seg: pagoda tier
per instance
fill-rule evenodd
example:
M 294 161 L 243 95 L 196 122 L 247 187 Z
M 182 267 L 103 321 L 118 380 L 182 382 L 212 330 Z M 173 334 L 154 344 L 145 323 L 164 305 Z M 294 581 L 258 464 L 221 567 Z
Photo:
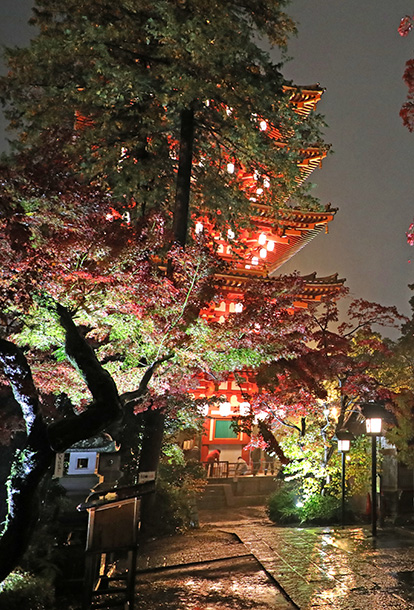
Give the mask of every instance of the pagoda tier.
M 203 310 L 200 315 L 207 321 L 223 322 L 228 315 L 242 311 L 243 306 L 242 304 L 245 288 L 252 276 L 248 274 L 216 274 L 217 281 L 220 281 L 223 299 L 219 304 L 212 305 L 208 308 Z M 335 294 L 342 290 L 345 282 L 344 278 L 339 279 L 338 274 L 322 277 L 317 277 L 316 272 L 306 276 L 300 276 L 306 282 L 300 293 L 292 295 L 294 307 L 301 308 L 305 308 L 311 302 L 318 302 L 325 298 Z M 269 281 L 266 277 L 261 281 Z
M 315 110 L 317 104 L 320 100 L 324 92 L 325 91 L 317 83 L 316 85 L 306 86 L 285 86 L 284 91 L 289 94 L 289 101 L 295 109 L 296 112 L 302 116 L 308 116 L 311 111 Z
M 261 176 L 239 166 L 237 177 L 242 184 L 242 188 L 251 203 L 252 214 L 249 228 L 240 230 L 237 236 L 230 228 L 219 235 L 206 217 L 196 219 L 195 235 L 202 233 L 226 265 L 225 271 L 216 271 L 215 276 L 222 298 L 221 303 L 213 303 L 199 314 L 208 322 L 224 322 L 228 316 L 243 311 L 244 294 L 252 285 L 251 279 L 269 283 L 279 268 L 317 235 L 328 230 L 328 225 L 334 218 L 336 210 L 327 205 L 324 210 L 316 211 L 301 210 L 285 207 L 286 201 L 279 202 L 282 209 L 276 210 L 265 204 L 265 189 L 271 187 L 272 176 L 267 176 L 265 167 Z M 256 383 L 255 371 L 245 369 L 236 373 L 230 373 L 218 383 L 200 372 L 196 377 L 197 387 L 192 393 L 196 398 L 206 399 L 204 432 L 201 439 L 200 456 L 203 462 L 211 448 L 221 448 L 221 463 L 234 464 L 241 455 L 247 463 L 252 461 L 249 446 L 250 439 L 244 431 L 234 431 L 232 422 L 250 413 L 250 405 L 248 401 L 260 391 Z M 309 303 L 319 301 L 342 290 L 345 279 L 339 279 L 337 274 L 321 278 L 314 273 L 304 277 L 305 281 L 298 294 L 293 294 L 290 309 L 307 307 Z M 294 110 L 305 119 L 320 100 L 323 90 L 317 85 L 309 87 L 285 87 L 285 92 Z M 327 147 L 303 149 L 296 182 L 300 184 L 320 165 L 327 152 Z M 280 131 L 264 119 L 258 116 L 258 123 L 261 130 L 266 132 L 273 145 L 279 147 L 287 146 Z M 236 162 L 229 161 L 227 169 L 231 174 L 236 171 Z
M 246 230 L 242 230 L 237 237 L 229 230 L 225 238 L 221 235 L 215 234 L 212 241 L 219 255 L 228 265 L 231 269 L 226 275 L 230 276 L 255 277 L 266 277 L 271 276 L 286 262 L 291 258 L 317 235 L 328 230 L 328 225 L 334 218 L 336 211 L 329 206 L 320 212 L 312 212 L 290 209 L 279 210 L 276 220 L 268 207 L 257 204 L 255 208 L 256 214 L 252 219 L 253 228 Z M 196 225 L 196 230 L 209 232 L 209 226 L 207 222 L 202 223 L 199 221 Z

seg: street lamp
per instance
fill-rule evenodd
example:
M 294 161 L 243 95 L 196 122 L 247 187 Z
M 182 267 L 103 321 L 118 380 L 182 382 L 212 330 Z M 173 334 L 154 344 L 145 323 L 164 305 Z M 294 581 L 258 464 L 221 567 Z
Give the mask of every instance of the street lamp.
M 346 479 L 345 475 L 346 469 L 346 454 L 350 449 L 350 445 L 351 441 L 354 437 L 349 431 L 345 430 L 339 430 L 336 435 L 336 439 L 338 443 L 338 452 L 342 452 L 342 489 L 341 512 L 341 517 L 342 527 L 345 523 L 345 506 L 346 484 Z
M 384 416 L 384 407 L 379 403 L 365 403 L 361 405 L 362 411 L 366 419 L 366 428 L 367 434 L 371 436 L 372 450 L 372 456 L 371 491 L 371 513 L 372 535 L 374 538 L 377 533 L 377 436 L 381 435 L 382 427 L 382 420 Z

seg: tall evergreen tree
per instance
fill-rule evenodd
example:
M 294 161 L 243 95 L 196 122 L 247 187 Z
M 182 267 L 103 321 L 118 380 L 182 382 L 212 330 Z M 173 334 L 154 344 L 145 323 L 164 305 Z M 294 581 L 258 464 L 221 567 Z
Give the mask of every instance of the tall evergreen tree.
M 211 209 L 215 221 L 219 210 L 221 221 L 237 224 L 248 215 L 252 195 L 244 190 L 236 168 L 244 167 L 256 172 L 259 182 L 271 180 L 260 198 L 278 209 L 289 197 L 302 195 L 296 161 L 302 159 L 306 146 L 323 146 L 318 129 L 320 121 L 305 120 L 294 112 L 283 89 L 284 81 L 280 67 L 263 48 L 266 43 L 285 49 L 288 35 L 296 29 L 284 11 L 285 1 L 217 1 L 207 5 L 199 0 L 159 0 L 151 3 L 141 0 L 122 0 L 115 5 L 107 0 L 98 2 L 37 0 L 32 21 L 39 31 L 27 49 L 8 49 L 6 56 L 10 73 L 0 82 L 1 96 L 13 129 L 18 133 L 17 146 L 30 147 L 34 154 L 48 142 L 58 143 L 73 167 L 87 179 L 106 186 L 139 214 L 145 214 L 153 207 L 171 212 L 175 206 L 177 191 L 189 189 L 189 175 L 177 186 L 181 142 L 186 136 L 193 140 L 191 171 L 192 209 Z M 270 146 L 267 128 L 272 125 L 280 134 L 281 141 Z M 235 173 L 227 172 L 228 162 L 235 164 Z
M 294 111 L 285 92 L 281 64 L 275 63 L 264 48 L 275 46 L 283 51 L 295 27 L 284 11 L 286 0 L 205 2 L 198 0 L 122 0 L 115 5 L 106 0 L 88 2 L 69 0 L 64 4 L 55 0 L 36 0 L 32 22 L 38 31 L 27 49 L 7 49 L 8 75 L 0 80 L 0 96 L 15 134 L 14 151 L 26 153 L 14 159 L 15 166 L 22 162 L 32 175 L 40 170 L 52 181 L 55 166 L 82 181 L 108 193 L 129 224 L 139 228 L 143 219 L 156 210 L 170 230 L 169 245 L 173 240 L 184 246 L 189 237 L 188 220 L 191 214 L 207 213 L 212 224 L 234 228 L 247 224 L 260 189 L 260 202 L 277 209 L 284 205 L 319 206 L 301 187 L 298 163 L 302 160 L 307 146 L 323 148 L 319 117 L 305 118 Z M 253 192 L 245 189 L 241 175 L 243 168 L 254 172 L 258 182 Z

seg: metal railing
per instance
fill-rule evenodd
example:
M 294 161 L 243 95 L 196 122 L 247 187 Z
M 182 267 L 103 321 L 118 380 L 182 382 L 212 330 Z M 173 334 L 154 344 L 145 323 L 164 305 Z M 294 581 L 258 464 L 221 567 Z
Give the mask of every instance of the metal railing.
M 228 478 L 230 471 L 230 462 L 226 461 L 214 462 L 201 462 L 204 467 L 208 478 Z

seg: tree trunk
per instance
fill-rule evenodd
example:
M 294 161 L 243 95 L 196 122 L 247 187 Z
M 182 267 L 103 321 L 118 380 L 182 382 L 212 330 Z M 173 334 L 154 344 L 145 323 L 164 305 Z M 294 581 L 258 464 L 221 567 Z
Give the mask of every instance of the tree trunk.
M 0 340 L 0 362 L 12 388 L 16 400 L 19 404 L 25 421 L 27 434 L 24 446 L 16 453 L 7 482 L 7 496 L 8 510 L 0 540 L 0 582 L 4 579 L 16 566 L 28 546 L 37 517 L 36 504 L 35 500 L 38 487 L 44 475 L 52 463 L 56 452 L 62 452 L 77 441 L 86 439 L 98 433 L 119 416 L 121 411 L 121 405 L 115 384 L 109 374 L 101 366 L 92 349 L 78 331 L 68 310 L 58 305 L 57 309 L 61 323 L 66 333 L 66 352 L 70 360 L 76 364 L 93 396 L 93 401 L 82 414 L 66 418 L 49 425 L 44 421 L 39 406 L 38 396 L 26 358 L 18 347 L 6 340 Z
M 194 134 L 194 110 L 191 108 L 182 110 L 181 115 L 180 145 L 179 154 L 179 162 L 176 186 L 176 192 L 174 213 L 173 220 L 173 231 L 174 241 L 184 247 L 187 241 L 188 231 L 189 206 L 191 189 L 191 178 Z
M 141 454 L 139 466 L 139 474 L 146 473 L 156 473 L 159 463 L 164 430 L 165 415 L 158 410 L 154 410 L 148 409 L 144 414 L 144 433 L 142 441 Z M 155 534 L 153 521 L 153 517 L 156 509 L 155 502 L 155 492 L 142 496 L 141 503 L 141 531 L 146 537 Z
M 191 188 L 191 179 L 194 133 L 194 112 L 193 108 L 182 109 L 181 118 L 179 161 L 176 188 L 176 193 L 173 220 L 173 241 L 184 247 L 187 240 L 188 230 L 189 207 Z M 162 441 L 164 429 L 165 415 L 161 411 L 149 409 L 144 415 L 144 431 L 139 468 L 139 472 L 156 472 L 159 464 Z M 155 507 L 155 494 L 147 494 L 141 500 L 141 529 L 144 534 L 150 534 L 152 529 L 152 517 Z M 173 278 L 173 266 L 169 261 L 166 274 Z
M 263 439 L 267 444 L 266 451 L 272 453 L 276 454 L 281 464 L 285 465 L 289 463 L 289 459 L 285 455 L 280 445 L 276 439 L 273 434 L 269 429 L 264 422 L 259 422 L 259 427 L 260 433 Z

